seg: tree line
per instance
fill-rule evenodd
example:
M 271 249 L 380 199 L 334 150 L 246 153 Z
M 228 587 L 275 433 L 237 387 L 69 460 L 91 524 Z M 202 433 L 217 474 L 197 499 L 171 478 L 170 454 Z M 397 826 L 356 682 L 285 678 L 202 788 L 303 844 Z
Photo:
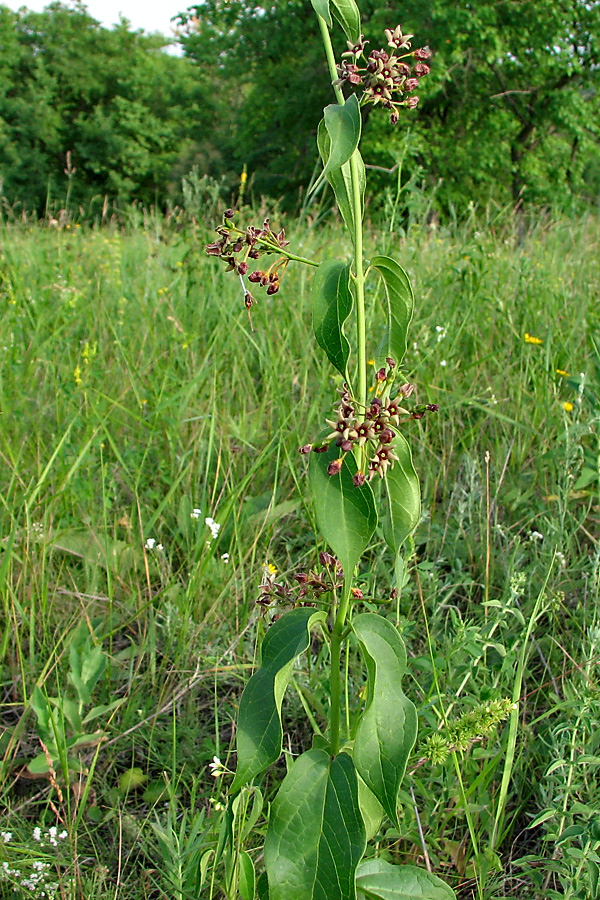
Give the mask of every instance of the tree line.
M 80 3 L 73 7 L 54 2 L 41 13 L 0 7 L 0 181 L 5 203 L 39 211 L 68 202 L 91 214 L 107 197 L 117 204 L 179 202 L 182 177 L 191 170 L 223 181 L 226 196 L 234 190 L 246 166 L 251 190 L 295 207 L 305 195 L 318 162 L 313 148 L 318 121 L 315 111 L 333 100 L 311 0 L 205 0 L 177 17 L 181 57 L 165 53 L 166 38 L 132 30 L 125 20 L 111 29 L 101 27 Z M 419 108 L 405 112 L 395 129 L 377 107 L 364 110 L 368 125 L 362 151 L 375 176 L 375 188 L 393 185 L 400 165 L 402 183 L 424 186 L 441 211 L 491 199 L 502 204 L 568 204 L 574 199 L 597 203 L 600 192 L 600 0 L 402 0 L 368 0 L 362 4 L 364 33 L 372 49 L 387 47 L 383 30 L 399 25 L 414 35 L 413 47 L 427 45 L 432 49 L 431 72 L 419 87 Z

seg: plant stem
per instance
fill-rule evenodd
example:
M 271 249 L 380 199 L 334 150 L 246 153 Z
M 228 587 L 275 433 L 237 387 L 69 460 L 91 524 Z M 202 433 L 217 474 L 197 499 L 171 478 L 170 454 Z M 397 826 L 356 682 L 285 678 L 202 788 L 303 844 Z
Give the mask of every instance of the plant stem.
M 362 408 L 366 407 L 367 390 L 366 381 L 366 333 L 364 287 L 362 210 L 358 157 L 358 150 L 350 158 L 350 162 L 354 233 L 354 279 L 357 310 L 357 342 L 358 380 L 357 399 Z M 345 573 L 343 594 L 331 634 L 330 659 L 330 693 L 331 697 L 330 722 L 331 753 L 335 755 L 339 750 L 341 699 L 341 651 L 349 605 L 353 573 Z M 320 29 L 334 92 L 339 105 L 345 105 L 345 99 L 340 85 L 336 83 L 338 75 L 331 38 L 325 20 L 317 14 Z M 363 464 L 366 454 L 363 450 Z
M 342 596 L 331 634 L 330 656 L 330 742 L 332 755 L 336 755 L 339 749 L 341 704 L 341 646 L 344 639 L 345 625 L 349 607 L 352 579 L 352 574 L 345 577 Z

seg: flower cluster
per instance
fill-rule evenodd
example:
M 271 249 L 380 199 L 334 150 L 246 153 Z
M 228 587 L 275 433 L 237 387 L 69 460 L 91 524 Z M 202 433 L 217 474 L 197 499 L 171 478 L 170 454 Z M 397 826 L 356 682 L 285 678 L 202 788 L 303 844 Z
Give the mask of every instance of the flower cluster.
M 263 573 L 257 605 L 265 612 L 270 608 L 282 606 L 294 607 L 298 605 L 311 605 L 323 595 L 343 588 L 343 572 L 339 559 L 326 552 L 321 552 L 319 558 L 323 571 L 311 570 L 307 572 L 298 572 L 293 575 L 295 583 L 291 585 L 284 581 L 276 581 L 277 571 L 274 566 L 263 566 Z
M 516 707 L 510 699 L 497 699 L 483 704 L 463 714 L 459 719 L 449 722 L 444 732 L 439 732 L 429 736 L 425 741 L 421 749 L 424 758 L 435 764 L 443 763 L 453 751 L 466 752 L 471 744 L 483 741 L 487 737 L 507 718 Z
M 44 898 L 50 900 L 58 896 L 59 885 L 56 881 L 56 861 L 53 855 L 56 851 L 39 851 L 35 848 L 27 848 L 15 841 L 12 832 L 0 831 L 0 842 L 10 850 L 14 850 L 14 856 L 19 860 L 12 865 L 4 860 L 0 865 L 0 882 L 9 882 L 15 894 L 23 892 L 32 898 Z M 54 848 L 59 848 L 68 837 L 68 832 L 64 829 L 60 831 L 56 826 L 50 826 L 46 832 L 39 827 L 35 827 L 32 832 L 32 841 L 41 848 L 48 844 Z
M 356 44 L 348 41 L 348 51 L 342 54 L 342 63 L 337 67 L 339 77 L 336 84 L 347 82 L 352 85 L 362 85 L 364 89 L 362 103 L 380 104 L 390 113 L 390 123 L 396 125 L 399 119 L 399 107 L 403 106 L 412 109 L 418 105 L 418 97 L 413 92 L 418 88 L 420 79 L 429 73 L 430 69 L 426 62 L 432 55 L 428 46 L 411 51 L 411 42 L 412 34 L 403 34 L 400 25 L 393 29 L 385 29 L 385 33 L 391 53 L 384 49 L 372 50 L 367 58 L 365 51 L 366 42 L 362 34 Z M 417 61 L 411 66 L 405 61 L 408 59 Z M 361 60 L 366 64 L 361 68 L 358 64 Z
M 290 243 L 285 238 L 285 232 L 283 228 L 277 233 L 271 229 L 269 218 L 265 218 L 262 229 L 251 225 L 244 230 L 235 226 L 232 220 L 236 213 L 232 208 L 224 212 L 223 224 L 216 229 L 219 239 L 205 247 L 207 255 L 219 257 L 227 264 L 227 271 L 234 271 L 239 275 L 244 292 L 245 304 L 248 309 L 257 301 L 246 288 L 243 278 L 249 271 L 251 260 L 258 260 L 262 255 L 278 253 L 278 259 L 265 271 L 257 270 L 248 275 L 249 281 L 265 288 L 268 295 L 273 295 L 279 291 L 281 277 L 288 262 L 288 257 L 280 253 Z
M 393 398 L 384 390 L 384 399 L 376 395 L 365 410 L 360 410 L 352 398 L 346 385 L 339 392 L 341 401 L 337 407 L 337 419 L 325 421 L 334 429 L 319 445 L 308 444 L 300 448 L 300 453 L 323 452 L 328 450 L 332 442 L 342 450 L 342 455 L 328 463 L 328 475 L 333 476 L 340 472 L 346 455 L 357 447 L 369 446 L 375 452 L 369 457 L 366 472 L 359 471 L 352 477 L 357 488 L 377 475 L 383 478 L 398 458 L 394 450 L 394 441 L 400 425 L 409 420 L 423 418 L 426 412 L 436 412 L 439 408 L 439 404 L 427 404 L 407 409 L 403 404 L 413 393 L 414 385 L 407 382 L 402 384 Z M 375 373 L 378 386 L 388 386 L 393 382 L 395 362 L 387 358 L 388 368 L 383 367 Z

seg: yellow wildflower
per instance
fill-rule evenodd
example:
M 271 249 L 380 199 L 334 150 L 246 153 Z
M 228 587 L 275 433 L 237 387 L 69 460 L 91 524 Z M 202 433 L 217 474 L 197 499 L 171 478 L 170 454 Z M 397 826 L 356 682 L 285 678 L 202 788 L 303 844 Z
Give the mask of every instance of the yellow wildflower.
M 543 343 L 541 339 L 533 336 L 527 333 L 524 334 L 524 339 L 526 343 L 532 344 L 539 345 Z
M 74 370 L 73 376 L 74 378 L 75 384 L 78 388 L 82 383 L 82 374 L 81 369 L 79 365 L 77 365 Z
M 572 411 L 574 407 L 572 403 L 567 401 L 562 404 L 563 408 L 566 412 L 570 412 Z
M 559 369 L 556 369 L 556 374 L 560 375 L 561 376 L 568 377 L 569 375 L 569 373 L 567 371 Z

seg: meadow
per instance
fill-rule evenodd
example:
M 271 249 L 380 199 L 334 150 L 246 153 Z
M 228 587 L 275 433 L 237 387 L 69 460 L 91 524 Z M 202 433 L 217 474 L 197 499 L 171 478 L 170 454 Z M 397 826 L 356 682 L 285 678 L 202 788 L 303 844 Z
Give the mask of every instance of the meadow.
M 1 709 L 0 897 L 209 899 L 223 896 L 211 864 L 223 813 L 221 785 L 227 778 L 212 760 L 234 768 L 232 720 L 265 623 L 256 601 L 266 575 L 286 581 L 315 564 L 315 523 L 300 487 L 307 465 L 297 449 L 321 431 L 340 383 L 315 348 L 311 327 L 310 270 L 291 264 L 278 293 L 246 311 L 238 279 L 203 252 L 212 235 L 205 222 L 140 214 L 125 225 L 4 223 L 0 228 L 0 471 Z M 421 403 L 440 404 L 440 412 L 409 424 L 423 495 L 423 515 L 406 558 L 406 583 L 393 595 L 390 558 L 380 536 L 361 573 L 364 609 L 386 610 L 405 640 L 410 661 L 404 688 L 419 710 L 419 739 L 404 786 L 399 830 L 384 824 L 375 841 L 389 860 L 413 859 L 445 878 L 461 898 L 476 897 L 475 873 L 484 871 L 484 898 L 596 898 L 600 858 L 600 693 L 599 552 L 600 226 L 596 216 L 569 219 L 541 213 L 524 226 L 507 214 L 472 210 L 465 218 L 436 228 L 416 216 L 404 230 L 393 224 L 378 246 L 405 266 L 415 287 L 416 310 L 405 367 Z M 520 700 L 519 716 L 437 764 L 423 761 L 420 747 L 440 726 L 493 699 Z M 309 663 L 297 665 L 284 705 L 286 755 L 306 748 L 305 711 L 318 721 L 329 699 L 317 665 L 322 648 L 316 642 Z M 282 219 L 295 253 L 317 260 L 345 254 L 335 220 Z M 491 838 L 499 802 L 507 809 L 498 841 Z M 262 786 L 267 800 L 284 760 Z M 264 210 L 245 210 L 246 219 L 261 223 Z M 366 223 L 366 256 L 376 228 Z M 349 687 L 361 691 L 350 661 Z

